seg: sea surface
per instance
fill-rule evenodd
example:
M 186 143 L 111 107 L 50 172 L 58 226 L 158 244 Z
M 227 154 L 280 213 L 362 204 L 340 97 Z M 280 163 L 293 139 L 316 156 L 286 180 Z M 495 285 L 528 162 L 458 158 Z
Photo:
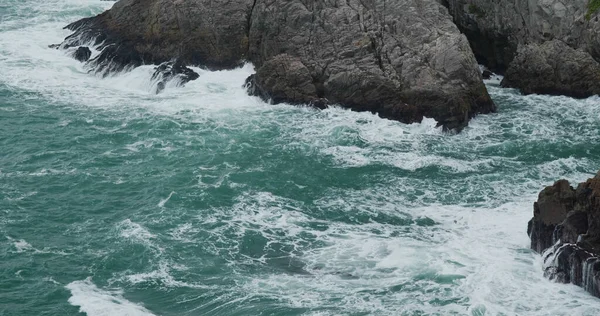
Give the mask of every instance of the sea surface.
M 150 65 L 105 78 L 91 74 L 67 52 L 47 48 L 70 34 L 61 27 L 75 20 L 100 13 L 113 3 L 95 0 L 0 0 L 0 315 L 457 315 L 600 315 L 600 301 L 575 286 L 552 283 L 543 277 L 541 257 L 530 250 L 526 229 L 538 191 L 562 177 L 579 183 L 600 170 L 600 97 L 577 100 L 565 97 L 522 96 L 515 90 L 499 88 L 498 79 L 486 82 L 499 113 L 479 116 L 459 135 L 444 134 L 433 119 L 409 125 L 339 108 L 320 110 L 286 105 L 271 105 L 247 95 L 242 87 L 245 78 L 255 71 L 252 65 L 229 71 L 212 72 L 195 68 L 201 78 L 180 88 L 173 82 L 158 96 Z

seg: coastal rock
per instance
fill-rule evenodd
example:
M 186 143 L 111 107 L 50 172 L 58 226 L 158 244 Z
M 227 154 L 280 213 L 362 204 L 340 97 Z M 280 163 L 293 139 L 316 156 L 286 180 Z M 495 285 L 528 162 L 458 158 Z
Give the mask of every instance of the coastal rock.
M 474 0 L 447 0 L 447 6 L 458 27 L 467 37 L 478 61 L 494 72 L 502 74 L 509 69 L 514 87 L 520 88 L 525 93 L 538 93 L 561 94 L 578 97 L 596 94 L 596 90 L 586 86 L 589 75 L 580 76 L 568 67 L 548 67 L 552 60 L 544 61 L 546 56 L 552 55 L 560 58 L 553 60 L 557 63 L 564 62 L 581 69 L 600 62 L 600 28 L 599 13 L 591 7 L 589 0 L 526 0 L 504 1 Z M 535 64 L 528 68 L 523 62 L 524 56 L 533 57 L 538 52 L 543 58 L 534 58 Z M 539 80 L 541 75 L 560 76 L 558 82 L 549 82 L 552 78 L 545 77 L 539 87 L 533 85 L 534 81 Z M 557 51 L 563 51 L 564 55 L 556 56 Z M 511 67 L 515 57 L 517 65 Z M 568 46 L 574 50 L 569 50 L 561 46 Z
M 293 104 L 312 104 L 318 107 L 322 108 L 326 106 L 327 100 L 318 97 L 319 94 L 308 69 L 299 59 L 285 54 L 280 54 L 269 60 L 260 68 L 255 75 L 250 76 L 247 80 L 248 90 L 251 95 L 255 95 L 267 100 L 277 103 L 285 102 Z
M 554 185 L 546 188 L 539 194 L 538 201 L 534 203 L 534 215 L 528 226 L 528 233 L 531 239 L 531 248 L 538 253 L 543 253 L 546 276 L 558 282 L 571 283 L 581 286 L 594 295 L 600 297 L 600 173 L 594 177 L 579 185 L 576 189 L 572 188 L 566 180 L 557 181 Z
M 116 2 L 111 9 L 97 16 L 80 20 L 70 24 L 66 28 L 75 32 L 63 41 L 63 47 L 85 44 L 91 41 L 100 46 L 101 54 L 92 61 L 98 67 L 97 71 L 118 71 L 143 64 L 158 64 L 169 61 L 175 58 L 184 65 L 201 65 L 210 69 L 221 69 L 232 68 L 242 65 L 245 59 L 248 45 L 247 33 L 248 25 L 248 15 L 251 11 L 254 0 L 212 1 L 208 0 L 122 0 Z
M 434 0 L 404 0 L 391 2 L 382 0 L 356 1 L 328 1 L 305 3 L 299 0 L 270 2 L 257 1 L 251 14 L 249 33 L 249 58 L 260 69 L 256 75 L 257 82 L 266 81 L 262 76 L 273 76 L 268 72 L 261 72 L 260 68 L 272 58 L 281 54 L 297 57 L 310 73 L 315 90 L 310 98 L 325 98 L 331 103 L 357 110 L 374 112 L 383 117 L 408 122 L 419 122 L 425 116 L 434 118 L 447 129 L 462 129 L 474 114 L 494 112 L 495 108 L 482 81 L 475 59 L 464 36 L 460 34 L 444 7 Z
M 195 80 L 199 78 L 199 74 L 195 72 L 191 69 L 185 66 L 177 61 L 171 61 L 160 64 L 155 70 L 152 76 L 151 80 L 156 81 L 156 92 L 157 94 L 163 91 L 168 81 L 176 79 L 178 80 L 176 84 L 178 86 L 182 86 L 186 83 L 190 81 Z
M 250 60 L 257 68 L 257 74 L 248 80 L 252 93 L 276 102 L 307 103 L 322 107 L 329 103 L 361 111 L 370 111 L 384 117 L 408 123 L 421 121 L 423 117 L 432 117 L 447 129 L 461 130 L 475 114 L 494 112 L 496 108 L 488 94 L 467 40 L 453 23 L 447 9 L 436 0 L 401 0 L 392 2 L 384 0 L 336 0 L 305 3 L 301 0 L 279 1 L 249 0 L 218 1 L 200 0 L 120 0 L 108 11 L 94 17 L 81 20 L 66 26 L 75 32 L 65 40 L 61 47 L 69 47 L 94 41 L 101 53 L 89 62 L 99 72 L 110 73 L 146 63 L 158 64 L 175 58 L 184 65 L 196 65 L 214 69 L 230 69 Z
M 588 97 L 593 95 L 600 94 L 600 65 L 588 54 L 580 50 L 573 49 L 561 41 L 555 40 L 540 44 L 530 44 L 520 48 L 505 74 L 502 86 L 507 87 L 519 88 L 523 94 L 536 94 L 565 95 L 580 98 Z
M 81 46 L 77 48 L 73 54 L 73 57 L 77 60 L 81 62 L 85 62 L 89 60 L 91 56 L 92 52 L 91 51 L 88 47 L 82 46 Z

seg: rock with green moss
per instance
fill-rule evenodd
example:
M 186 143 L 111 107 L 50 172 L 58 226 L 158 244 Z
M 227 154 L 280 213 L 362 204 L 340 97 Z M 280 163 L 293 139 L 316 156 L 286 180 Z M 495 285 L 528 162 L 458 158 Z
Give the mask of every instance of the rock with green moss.
M 586 19 L 590 20 L 600 9 L 600 0 L 589 0 L 588 6 L 588 10 L 586 14 Z

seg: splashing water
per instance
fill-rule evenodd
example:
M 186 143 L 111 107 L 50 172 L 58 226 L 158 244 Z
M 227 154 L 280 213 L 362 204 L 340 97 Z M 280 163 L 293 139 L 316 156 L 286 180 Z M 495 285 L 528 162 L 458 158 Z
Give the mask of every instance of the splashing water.
M 54 0 L 43 2 L 7 0 L 0 8 L 0 230 L 0 303 L 0 314 L 95 315 L 433 315 L 598 315 L 600 302 L 578 287 L 552 283 L 543 277 L 541 258 L 530 251 L 526 228 L 537 192 L 559 178 L 582 181 L 600 169 L 600 98 L 577 100 L 565 97 L 521 96 L 515 90 L 498 88 L 498 81 L 488 81 L 488 89 L 499 107 L 499 113 L 476 117 L 460 135 L 444 135 L 432 119 L 408 125 L 338 108 L 321 111 L 308 108 L 268 104 L 246 94 L 241 84 L 254 71 L 251 64 L 231 71 L 210 72 L 194 67 L 201 77 L 183 87 L 168 86 L 164 92 L 155 96 L 151 65 L 102 79 L 92 74 L 65 52 L 47 48 L 69 34 L 61 28 L 70 22 L 108 9 L 112 3 L 96 0 Z

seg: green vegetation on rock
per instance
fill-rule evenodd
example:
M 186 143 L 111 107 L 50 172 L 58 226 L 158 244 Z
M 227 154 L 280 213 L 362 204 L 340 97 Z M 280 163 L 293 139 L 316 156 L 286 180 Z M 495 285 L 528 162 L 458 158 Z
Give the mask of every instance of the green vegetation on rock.
M 468 8 L 469 13 L 472 14 L 476 15 L 476 16 L 481 18 L 485 16 L 485 11 L 484 11 L 476 5 L 474 4 L 470 4 Z M 594 1 L 599 1 L 597 0 L 591 0 Z
M 590 20 L 592 15 L 596 14 L 600 8 L 600 0 L 590 0 L 588 4 L 588 10 L 585 17 L 586 17 L 587 20 Z

